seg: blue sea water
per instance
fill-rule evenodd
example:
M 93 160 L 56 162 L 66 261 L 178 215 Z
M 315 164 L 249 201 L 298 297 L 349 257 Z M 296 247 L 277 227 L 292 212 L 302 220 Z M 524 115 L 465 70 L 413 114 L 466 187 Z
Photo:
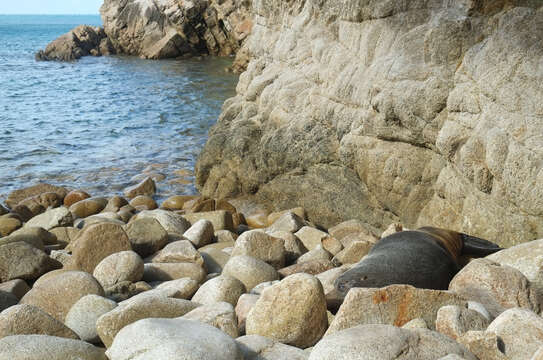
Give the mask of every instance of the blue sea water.
M 101 25 L 100 16 L 26 16 L 0 15 L 0 200 L 13 190 L 42 182 L 87 190 L 93 195 L 105 195 L 114 194 L 141 178 L 141 174 L 159 173 L 166 177 L 157 184 L 160 198 L 175 194 L 195 193 L 192 171 L 198 154 L 206 140 L 208 129 L 215 123 L 224 100 L 234 95 L 237 76 L 227 73 L 224 69 L 231 64 L 231 59 L 206 57 L 197 59 L 152 61 L 123 56 L 101 57 L 86 57 L 75 63 L 35 62 L 34 53 L 59 36 L 80 24 Z

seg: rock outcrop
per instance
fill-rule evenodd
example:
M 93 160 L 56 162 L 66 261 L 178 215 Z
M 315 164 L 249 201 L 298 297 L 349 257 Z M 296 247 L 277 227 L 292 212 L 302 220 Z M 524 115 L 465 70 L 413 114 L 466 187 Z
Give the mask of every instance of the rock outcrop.
M 226 101 L 217 125 L 210 131 L 209 138 L 196 166 L 197 187 L 205 196 L 222 198 L 250 195 L 278 210 L 301 205 L 307 209 L 309 218 L 326 227 L 354 217 L 380 230 L 395 221 L 410 227 L 432 225 L 467 232 L 507 246 L 543 236 L 543 134 L 543 108 L 541 103 L 543 70 L 539 65 L 543 58 L 543 6 L 540 1 L 528 0 L 405 1 L 375 0 L 304 1 L 254 0 L 255 24 L 246 44 L 252 59 L 237 88 L 237 96 Z

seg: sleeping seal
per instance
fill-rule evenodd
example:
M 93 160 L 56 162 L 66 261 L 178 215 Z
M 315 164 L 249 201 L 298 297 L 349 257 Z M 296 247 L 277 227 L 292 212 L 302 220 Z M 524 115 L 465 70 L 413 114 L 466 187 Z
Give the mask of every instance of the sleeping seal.
M 448 288 L 450 282 L 454 276 L 460 269 L 460 256 L 483 257 L 502 249 L 495 244 L 485 240 L 454 231 L 430 227 L 424 227 L 414 231 L 406 231 L 395 233 L 380 240 L 363 259 L 337 279 L 334 284 L 339 296 L 344 297 L 351 287 L 367 287 L 378 288 L 394 284 L 408 284 L 419 288 L 443 290 Z

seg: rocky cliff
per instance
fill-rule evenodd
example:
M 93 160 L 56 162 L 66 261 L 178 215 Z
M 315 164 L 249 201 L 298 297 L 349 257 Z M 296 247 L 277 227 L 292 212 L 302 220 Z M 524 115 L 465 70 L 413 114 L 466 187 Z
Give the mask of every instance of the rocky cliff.
M 255 25 L 246 45 L 252 57 L 247 71 L 241 75 L 236 96 L 226 102 L 217 125 L 213 127 L 196 169 L 198 186 L 204 195 L 215 197 L 251 196 L 277 209 L 303 205 L 311 218 L 326 226 L 351 218 L 358 218 L 379 229 L 397 220 L 409 226 L 434 225 L 463 231 L 489 239 L 506 246 L 543 236 L 543 61 L 543 2 L 535 0 L 290 0 L 254 0 Z

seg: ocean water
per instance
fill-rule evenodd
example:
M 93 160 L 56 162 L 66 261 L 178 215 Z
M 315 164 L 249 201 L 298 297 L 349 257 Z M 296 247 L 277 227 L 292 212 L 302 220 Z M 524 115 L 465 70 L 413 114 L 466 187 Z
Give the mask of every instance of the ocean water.
M 79 24 L 101 25 L 100 16 L 22 16 L 0 15 L 0 201 L 12 190 L 43 182 L 86 190 L 93 195 L 118 194 L 126 187 L 141 179 L 144 174 L 155 174 L 158 180 L 158 198 L 164 198 L 173 194 L 195 194 L 192 171 L 197 157 L 206 140 L 208 129 L 215 123 L 224 100 L 234 95 L 237 76 L 227 73 L 224 69 L 231 64 L 231 59 L 206 57 L 197 59 L 154 61 L 122 56 L 102 57 L 86 57 L 74 63 L 38 62 L 34 61 L 34 52 L 44 48 L 51 41 Z

